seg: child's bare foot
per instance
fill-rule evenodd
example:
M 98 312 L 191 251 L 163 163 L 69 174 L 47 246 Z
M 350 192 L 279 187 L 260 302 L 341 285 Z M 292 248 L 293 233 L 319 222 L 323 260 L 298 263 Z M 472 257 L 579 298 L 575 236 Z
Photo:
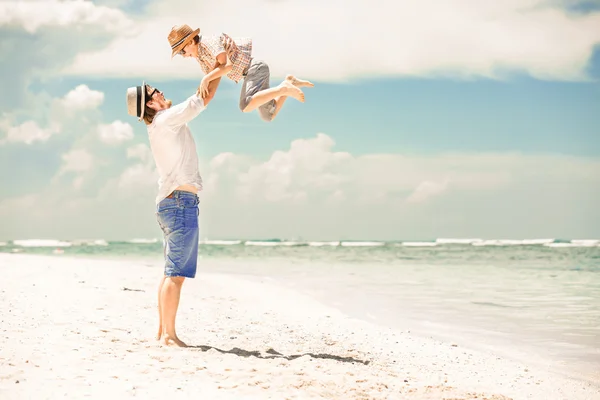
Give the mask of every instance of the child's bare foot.
M 299 79 L 292 75 L 287 75 L 286 78 L 287 81 L 291 82 L 294 86 L 299 87 L 314 87 L 314 84 L 309 81 Z
M 170 336 L 166 334 L 164 334 L 161 339 L 162 344 L 168 346 L 175 345 L 173 346 L 182 347 L 189 347 L 185 343 L 175 336 Z
M 279 85 L 284 88 L 284 95 L 287 96 L 292 97 L 299 101 L 303 103 L 305 101 L 304 94 L 299 88 L 293 85 L 290 81 L 286 80 Z

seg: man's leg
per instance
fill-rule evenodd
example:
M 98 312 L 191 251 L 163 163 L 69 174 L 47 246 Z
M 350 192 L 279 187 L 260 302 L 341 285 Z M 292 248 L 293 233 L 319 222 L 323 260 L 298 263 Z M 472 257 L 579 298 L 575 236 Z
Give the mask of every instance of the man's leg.
M 175 327 L 177 311 L 180 299 L 181 288 L 185 278 L 183 277 L 165 277 L 160 295 L 161 299 L 163 328 L 161 342 L 166 345 L 173 344 L 182 347 L 188 347 L 185 343 L 180 340 L 177 336 Z
M 157 340 L 160 340 L 162 336 L 163 330 L 163 320 L 162 315 L 161 298 L 161 294 L 164 282 L 166 277 L 164 276 L 163 276 L 160 281 L 158 291 L 158 303 L 159 321 L 159 325 L 157 337 Z
M 197 195 L 184 192 L 176 192 L 175 201 L 177 208 L 165 213 L 163 220 L 169 231 L 166 241 L 167 245 L 165 275 L 160 294 L 160 301 L 162 325 L 162 331 L 161 342 L 166 345 L 173 345 L 186 347 L 185 343 L 178 338 L 176 331 L 176 317 L 180 300 L 182 286 L 185 278 L 194 278 L 196 274 L 199 241 L 198 208 L 199 200 Z

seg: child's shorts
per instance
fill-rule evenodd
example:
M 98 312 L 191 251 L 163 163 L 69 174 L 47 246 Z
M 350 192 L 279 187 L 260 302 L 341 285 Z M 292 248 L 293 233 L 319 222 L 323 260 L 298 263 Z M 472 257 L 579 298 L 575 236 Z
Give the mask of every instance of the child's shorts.
M 252 96 L 261 91 L 269 88 L 270 71 L 268 65 L 263 61 L 258 61 L 253 59 L 244 78 L 241 90 L 239 107 L 243 111 L 247 106 L 251 100 Z M 258 113 L 262 119 L 268 122 L 272 120 L 276 109 L 275 100 L 272 100 L 258 107 Z

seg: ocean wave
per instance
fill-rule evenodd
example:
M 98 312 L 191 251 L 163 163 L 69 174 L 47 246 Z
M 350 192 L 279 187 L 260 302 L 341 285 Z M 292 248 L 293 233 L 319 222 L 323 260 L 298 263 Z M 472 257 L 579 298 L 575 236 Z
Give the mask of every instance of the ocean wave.
M 205 241 L 200 241 L 199 244 L 208 245 L 238 245 L 242 243 L 242 241 L 240 240 L 203 240 Z
M 435 243 L 440 244 L 459 244 L 466 245 L 482 241 L 482 239 L 476 238 L 468 239 L 470 238 L 439 238 L 437 239 L 436 239 Z
M 523 246 L 524 245 L 542 245 L 551 243 L 555 242 L 555 239 L 526 239 L 522 241 Z
M 340 245 L 340 241 L 333 241 L 331 242 L 308 242 L 308 245 L 311 246 L 315 247 L 328 246 L 335 247 Z
M 439 244 L 435 242 L 403 242 L 399 245 L 406 247 L 435 247 Z
M 571 240 L 571 243 L 577 245 L 586 246 L 595 246 L 600 245 L 600 240 L 596 239 L 586 239 L 582 240 L 580 239 L 578 240 Z
M 351 241 L 343 241 L 342 243 L 341 241 L 341 246 L 348 247 L 368 247 L 383 246 L 387 243 L 383 242 L 375 241 L 355 241 L 357 242 Z
M 589 240 L 591 241 L 579 241 L 575 242 L 573 241 L 569 242 L 549 243 L 544 245 L 544 246 L 554 248 L 566 248 L 589 247 L 600 247 L 600 241 L 595 241 Z
M 127 242 L 127 243 L 136 244 L 150 244 L 157 243 L 158 241 L 158 239 L 154 238 L 150 239 L 140 238 L 136 238 L 128 241 Z
M 102 239 L 93 240 L 83 239 L 77 239 L 79 240 L 74 240 L 73 239 L 72 244 L 78 246 L 108 246 L 109 244 L 106 240 Z
M 246 241 L 243 245 L 250 246 L 303 246 L 307 244 L 303 242 L 285 241 Z
M 8 243 L 6 242 L 0 242 L 0 246 L 8 246 Z
M 473 246 L 512 246 L 535 245 L 546 245 L 555 242 L 555 239 L 502 239 L 498 240 L 484 240 L 477 242 L 472 243 Z
M 22 240 L 14 240 L 12 245 L 23 247 L 68 247 L 72 246 L 72 243 L 68 241 L 55 240 L 51 239 L 26 239 Z

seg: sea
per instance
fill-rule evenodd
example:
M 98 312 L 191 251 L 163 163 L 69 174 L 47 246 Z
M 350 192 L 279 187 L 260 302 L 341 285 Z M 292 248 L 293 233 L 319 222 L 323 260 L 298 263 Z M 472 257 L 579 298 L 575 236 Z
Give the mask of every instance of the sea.
M 236 274 L 248 279 L 265 280 L 304 293 L 355 318 L 383 326 L 477 350 L 487 351 L 569 376 L 600 383 L 600 240 L 521 239 L 517 240 L 465 239 L 439 239 L 427 241 L 338 241 L 324 242 L 271 240 L 202 240 L 199 244 L 199 272 Z M 134 239 L 127 241 L 85 240 L 32 240 L 0 241 L 0 252 L 110 259 L 130 259 L 160 271 L 163 254 L 162 241 L 158 239 Z

